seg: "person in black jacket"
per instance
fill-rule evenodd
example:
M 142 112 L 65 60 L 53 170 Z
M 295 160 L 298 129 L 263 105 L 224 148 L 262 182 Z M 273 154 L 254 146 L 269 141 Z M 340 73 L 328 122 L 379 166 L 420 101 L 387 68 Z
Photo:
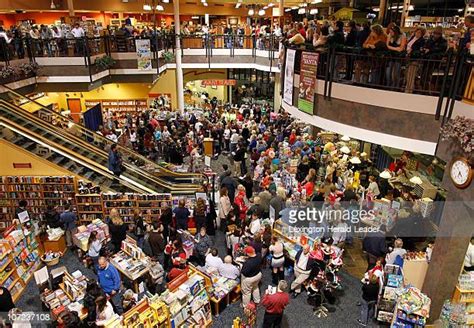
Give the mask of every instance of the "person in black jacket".
M 357 33 L 356 46 L 356 47 L 361 48 L 363 47 L 363 45 L 371 33 L 370 22 L 364 22 L 362 25 L 362 30 Z
M 232 155 L 233 155 L 234 165 L 235 174 L 239 176 L 243 176 L 246 172 L 247 171 L 246 164 L 245 156 L 246 152 L 245 148 L 241 142 L 240 141 L 237 145 L 237 149 L 236 150 Z
M 104 293 L 95 280 L 90 280 L 86 288 L 86 292 L 83 301 L 83 305 L 87 310 L 87 316 L 85 320 L 85 323 L 91 324 L 95 323 L 96 319 L 96 305 L 95 300 L 100 296 L 104 296 Z
M 124 223 L 120 215 L 116 209 L 112 209 L 110 215 L 111 219 L 109 225 L 109 233 L 111 237 L 111 243 L 113 247 L 113 253 L 120 251 L 121 247 L 121 242 L 126 239 L 126 234 L 128 230 L 128 225 Z
M 378 298 L 379 288 L 379 278 L 374 274 L 369 277 L 369 283 L 363 284 L 362 289 L 361 315 L 361 318 L 356 321 L 363 326 L 367 326 L 369 324 L 369 320 L 373 318 L 375 306 Z
M 378 231 L 373 233 L 369 233 L 363 240 L 363 250 L 367 256 L 367 261 L 368 265 L 367 270 L 368 271 L 374 267 L 376 262 L 378 258 L 384 257 L 387 252 L 387 249 L 385 233 L 385 227 L 383 224 Z
M 60 220 L 59 214 L 56 207 L 51 204 L 47 206 L 47 209 L 44 215 L 45 220 L 47 225 L 51 228 L 55 228 L 62 227 Z
M 357 35 L 358 33 L 355 21 L 350 21 L 349 24 L 350 30 L 347 35 L 345 39 L 345 44 L 343 44 L 347 47 L 355 47 L 357 42 Z M 348 80 L 352 80 L 352 76 L 354 67 L 354 57 L 353 55 L 350 55 L 346 56 L 346 66 L 345 79 Z M 347 49 L 347 51 L 352 53 L 352 49 Z
M 339 20 L 340 21 L 336 21 L 334 30 L 333 34 L 328 37 L 328 44 L 336 47 L 337 48 L 342 46 L 345 44 L 344 31 L 344 24 L 343 22 Z

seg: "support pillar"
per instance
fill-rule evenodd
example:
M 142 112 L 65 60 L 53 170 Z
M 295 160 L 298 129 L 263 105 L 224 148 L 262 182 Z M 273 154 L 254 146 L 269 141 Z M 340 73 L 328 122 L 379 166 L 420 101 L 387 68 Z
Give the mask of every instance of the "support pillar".
M 68 12 L 70 17 L 74 17 L 75 15 L 74 9 L 73 0 L 67 0 L 67 2 Z
M 385 26 L 384 23 L 385 14 L 387 6 L 387 0 L 380 0 L 379 9 L 378 19 L 379 23 Z
M 459 189 L 455 187 L 450 178 L 450 168 L 453 158 L 461 156 L 474 160 L 474 155 L 464 153 L 457 143 L 447 140 L 439 142 L 436 156 L 447 162 L 442 182 L 442 188 L 446 189 L 447 195 L 441 220 L 439 226 L 430 263 L 425 278 L 422 290 L 431 300 L 429 323 L 433 322 L 439 318 L 444 301 L 452 298 L 456 286 L 458 282 L 458 277 L 463 267 L 464 259 L 471 237 L 474 233 L 474 201 L 474 188 L 471 186 L 465 189 Z
M 282 32 L 283 32 L 284 20 L 283 22 L 284 16 L 284 0 L 280 0 L 279 3 L 279 26 Z
M 403 3 L 403 7 L 401 19 L 400 26 L 401 28 L 405 27 L 405 22 L 406 20 L 409 16 L 409 14 L 410 0 L 404 0 Z
M 181 56 L 180 35 L 180 23 L 179 4 L 179 0 L 173 0 L 174 17 L 174 21 L 176 40 L 175 54 L 176 62 L 176 77 L 177 99 L 177 104 L 179 112 L 184 112 L 184 96 L 183 77 L 182 60 Z

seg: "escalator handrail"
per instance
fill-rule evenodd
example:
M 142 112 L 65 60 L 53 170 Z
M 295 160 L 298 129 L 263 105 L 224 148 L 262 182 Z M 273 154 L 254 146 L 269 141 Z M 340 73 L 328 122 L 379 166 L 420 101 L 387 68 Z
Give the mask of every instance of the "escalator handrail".
M 136 186 L 125 181 L 119 177 L 114 176 L 108 169 L 86 157 L 83 156 L 59 144 L 58 144 L 47 138 L 29 130 L 21 125 L 18 124 L 4 117 L 0 117 L 0 124 L 12 130 L 20 131 L 25 135 L 38 140 L 52 148 L 58 149 L 62 152 L 66 153 L 70 156 L 69 158 L 77 161 L 81 161 L 87 164 L 90 169 L 92 167 L 94 171 L 108 178 L 112 179 L 116 178 L 120 180 L 123 185 L 129 188 L 134 191 L 143 193 L 146 189 L 140 189 Z
M 61 114 L 54 111 L 37 102 L 37 101 L 26 96 L 20 94 L 6 85 L 0 85 L 4 88 L 15 95 L 20 98 L 24 98 L 38 106 L 43 110 L 50 114 L 54 115 L 64 121 L 75 124 L 82 130 L 83 130 L 85 135 L 90 134 L 94 139 L 98 139 L 110 145 L 114 143 L 114 142 L 95 132 L 88 129 L 81 125 L 76 123 L 70 119 L 61 115 Z M 173 176 L 182 177 L 197 176 L 205 180 L 208 180 L 207 176 L 202 173 L 185 173 L 175 172 L 158 165 L 152 161 L 145 157 L 127 148 L 117 144 L 118 148 L 123 153 L 128 153 L 136 157 L 145 162 L 157 166 L 161 170 L 168 174 Z
M 97 154 L 101 155 L 106 160 L 108 156 L 108 153 L 98 147 L 94 147 L 89 143 L 71 133 L 65 134 L 63 130 L 57 131 L 59 130 L 56 126 L 49 124 L 21 107 L 19 112 L 17 106 L 11 104 L 0 98 L 0 102 L 9 109 L 14 111 L 15 115 L 20 115 L 27 118 L 28 120 L 32 121 L 57 134 L 68 139 Z M 126 168 L 157 184 L 161 187 L 169 190 L 178 192 L 187 191 L 190 189 L 196 190 L 200 189 L 201 186 L 197 184 L 178 184 L 170 183 L 156 176 L 149 174 L 146 170 L 142 170 L 128 163 L 125 162 Z M 81 127 L 81 126 L 73 122 L 74 126 Z

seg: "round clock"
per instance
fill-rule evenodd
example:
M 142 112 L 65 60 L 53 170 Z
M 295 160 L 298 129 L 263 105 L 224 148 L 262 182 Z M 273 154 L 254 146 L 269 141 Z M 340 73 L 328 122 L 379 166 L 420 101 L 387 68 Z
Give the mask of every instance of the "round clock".
M 470 185 L 473 177 L 473 171 L 467 159 L 462 157 L 459 157 L 454 159 L 451 165 L 450 172 L 451 181 L 452 180 L 456 187 L 461 188 L 465 188 Z

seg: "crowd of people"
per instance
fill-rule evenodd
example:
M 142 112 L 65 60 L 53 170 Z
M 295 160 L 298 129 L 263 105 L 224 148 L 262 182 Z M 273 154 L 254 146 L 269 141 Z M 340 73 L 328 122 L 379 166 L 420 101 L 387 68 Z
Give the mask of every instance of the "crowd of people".
M 203 138 L 213 136 L 215 159 L 227 157 L 229 164 L 223 164 L 219 173 L 218 184 L 220 188 L 216 214 L 212 202 L 206 206 L 201 198 L 193 213 L 199 232 L 193 261 L 199 265 L 219 267 L 228 264 L 228 276 L 241 278 L 244 307 L 251 302 L 261 303 L 259 284 L 262 278 L 262 268 L 269 264 L 273 285 L 287 278 L 284 268 L 294 266 L 294 278 L 289 290 L 295 298 L 304 290 L 309 291 L 315 309 L 321 305 L 321 290 L 325 290 L 324 299 L 337 302 L 337 270 L 345 248 L 351 246 L 356 236 L 345 228 L 352 223 L 337 220 L 328 222 L 329 226 L 341 228 L 320 236 L 321 243 L 314 249 L 303 247 L 293 260 L 289 259 L 282 240 L 272 232 L 272 224 L 268 220 L 271 210 L 284 217 L 286 209 L 312 205 L 331 210 L 358 209 L 361 203 L 368 207 L 378 197 L 400 202 L 409 220 L 402 220 L 388 231 L 386 227 L 364 239 L 362 246 L 367 258 L 367 278 L 362 305 L 362 324 L 368 324 L 374 302 L 367 300 L 373 296 L 368 296 L 380 282 L 371 276 L 382 274 L 382 263 L 394 263 L 405 256 L 405 248 L 413 251 L 420 240 L 414 238 L 392 239 L 393 248 L 389 250 L 387 236 L 408 235 L 405 231 L 414 225 L 423 230 L 420 209 L 408 190 L 398 190 L 390 187 L 386 178 L 380 178 L 369 157 L 357 149 L 344 149 L 335 143 L 329 142 L 283 112 L 278 113 L 264 104 L 247 103 L 238 108 L 227 106 L 199 111 L 188 111 L 160 124 L 157 117 L 159 110 L 151 110 L 128 122 L 125 131 L 134 137 L 121 139 L 124 146 L 131 147 L 151 159 L 164 158 L 178 164 L 198 162 L 204 155 Z M 183 202 L 163 219 L 163 224 L 186 230 L 191 214 Z M 223 261 L 207 234 L 214 235 L 217 228 L 226 234 L 227 254 Z M 411 154 L 405 153 L 385 171 L 392 177 L 406 174 L 405 167 Z M 164 262 L 165 269 L 173 268 L 173 262 L 178 263 L 173 272 L 179 273 L 186 268 L 185 259 Z M 155 255 L 166 249 L 165 242 L 172 235 L 168 232 L 153 245 L 161 245 Z M 239 274 L 236 267 L 229 266 L 240 256 L 248 257 Z M 174 250 L 165 254 L 182 253 L 179 240 L 173 240 L 172 245 Z M 183 149 L 171 154 L 165 150 L 174 145 Z M 153 235 L 163 229 L 153 225 Z M 217 217 L 204 216 L 210 212 Z

